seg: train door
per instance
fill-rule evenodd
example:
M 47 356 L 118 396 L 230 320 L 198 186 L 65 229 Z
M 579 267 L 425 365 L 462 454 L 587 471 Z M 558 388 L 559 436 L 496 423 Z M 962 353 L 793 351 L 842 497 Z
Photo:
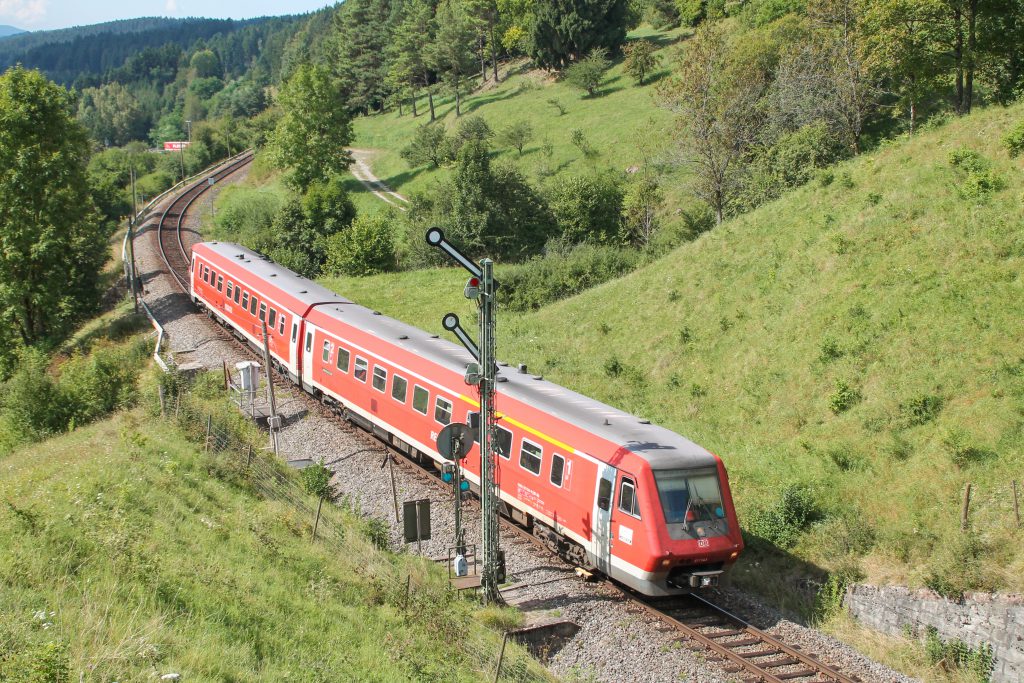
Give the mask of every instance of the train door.
M 294 365 L 294 370 L 297 376 L 296 379 L 301 386 L 302 370 L 298 360 L 300 356 L 298 352 L 299 348 L 299 332 L 300 326 L 298 320 L 293 319 L 290 333 L 289 350 L 289 357 Z
M 313 360 L 314 356 L 312 351 L 313 345 L 314 330 L 308 323 L 303 326 L 304 336 L 302 358 L 302 374 L 303 380 L 307 380 L 312 381 Z
M 596 568 L 606 575 L 610 575 L 611 567 L 611 514 L 614 485 L 616 478 L 616 470 L 613 466 L 603 463 L 599 463 L 599 476 L 597 480 L 593 513 L 593 554 Z

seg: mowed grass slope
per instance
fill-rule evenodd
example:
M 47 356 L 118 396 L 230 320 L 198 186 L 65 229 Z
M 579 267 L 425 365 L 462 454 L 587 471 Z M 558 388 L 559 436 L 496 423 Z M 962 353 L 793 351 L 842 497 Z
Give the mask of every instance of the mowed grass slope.
M 0 681 L 149 681 L 164 673 L 180 673 L 184 681 L 489 681 L 494 673 L 480 669 L 480 655 L 495 661 L 501 637 L 483 627 L 472 604 L 455 598 L 435 565 L 417 558 L 393 556 L 376 550 L 352 523 L 342 544 L 310 543 L 310 519 L 299 519 L 293 509 L 260 498 L 183 438 L 182 434 L 136 410 L 18 452 L 0 461 Z M 405 598 L 406 576 L 411 576 L 412 592 Z M 491 612 L 496 624 L 509 616 Z
M 532 127 L 534 136 L 522 155 L 493 139 L 494 158 L 515 163 L 531 178 L 545 161 L 544 144 L 548 140 L 553 151 L 548 165 L 551 172 L 579 175 L 597 168 L 610 168 L 621 171 L 644 162 L 641 143 L 648 155 L 660 151 L 671 127 L 671 114 L 655 103 L 655 84 L 668 74 L 668 64 L 673 46 L 690 32 L 688 28 L 663 32 L 641 29 L 630 33 L 630 39 L 647 38 L 660 45 L 661 66 L 638 87 L 624 71 L 621 59 L 607 72 L 598 94 L 592 98 L 544 71 L 524 71 L 526 61 L 514 62 L 509 74 L 497 86 L 491 82 L 484 88 L 463 98 L 462 117 L 479 116 L 487 122 L 495 133 L 516 122 L 525 121 Z M 402 117 L 396 111 L 355 119 L 353 146 L 377 150 L 371 165 L 375 175 L 392 188 L 406 195 L 427 189 L 437 180 L 449 174 L 448 168 L 434 169 L 425 165 L 413 168 L 399 155 L 419 127 L 430 122 L 426 97 L 421 97 L 417 104 L 419 116 L 414 118 L 406 106 Z M 453 132 L 461 120 L 455 116 L 454 98 L 435 96 L 435 107 L 439 120 L 433 125 L 442 125 Z M 598 155 L 587 159 L 570 140 L 573 129 L 581 129 Z M 564 115 L 547 102 L 556 99 L 565 109 Z M 670 191 L 669 205 L 680 196 Z M 378 199 L 381 208 L 388 206 Z
M 552 380 L 668 426 L 720 454 L 727 463 L 741 514 L 749 522 L 777 505 L 781 491 L 792 484 L 809 487 L 818 506 L 812 523 L 791 552 L 827 570 L 857 563 L 870 580 L 934 584 L 937 577 L 969 577 L 966 586 L 1024 590 L 1024 552 L 1012 515 L 1011 480 L 1024 474 L 1024 167 L 1001 147 L 1000 138 L 1024 113 L 1019 106 L 978 112 L 841 165 L 821 179 L 714 230 L 642 270 L 531 314 L 502 316 L 499 326 L 500 357 L 526 363 Z M 457 270 L 332 281 L 331 286 L 355 300 L 438 333 L 441 309 L 467 311 Z M 969 172 L 950 163 L 951 153 L 966 147 L 987 159 L 1001 189 L 979 196 Z M 959 532 L 961 495 L 967 481 L 975 484 L 969 534 Z

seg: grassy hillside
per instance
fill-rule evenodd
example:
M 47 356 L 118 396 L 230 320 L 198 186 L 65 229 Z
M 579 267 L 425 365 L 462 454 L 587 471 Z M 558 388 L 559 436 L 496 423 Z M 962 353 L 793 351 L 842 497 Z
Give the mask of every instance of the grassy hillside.
M 509 617 L 455 599 L 437 568 L 426 561 L 379 552 L 360 532 L 361 523 L 350 517 L 342 545 L 309 542 L 309 519 L 298 519 L 292 509 L 257 497 L 247 485 L 194 447 L 173 427 L 137 410 L 17 452 L 0 463 L 0 681 L 148 681 L 173 671 L 187 681 L 305 681 L 492 680 L 483 663 L 495 661 L 501 638 L 480 625 L 481 613 L 497 623 Z M 406 576 L 412 576 L 412 598 L 404 598 Z
M 668 73 L 667 62 L 671 48 L 689 29 L 660 32 L 645 28 L 632 32 L 630 38 L 647 38 L 658 44 L 663 66 L 638 87 L 623 70 L 621 60 L 608 71 L 597 96 L 591 97 L 543 71 L 525 71 L 525 62 L 515 63 L 501 83 L 488 86 L 464 98 L 462 108 L 463 118 L 472 115 L 483 117 L 496 133 L 513 122 L 526 121 L 532 126 L 534 136 L 521 157 L 516 150 L 494 143 L 497 158 L 514 162 L 531 176 L 544 162 L 556 173 L 583 173 L 593 167 L 622 170 L 644 162 L 639 146 L 646 146 L 648 154 L 658 150 L 670 127 L 671 113 L 656 106 L 653 97 L 656 83 Z M 412 168 L 399 156 L 417 128 L 430 120 L 426 97 L 417 102 L 419 117 L 413 118 L 407 106 L 402 117 L 395 112 L 357 119 L 354 124 L 355 139 L 353 145 L 379 151 L 371 164 L 375 174 L 392 188 L 406 195 L 428 188 L 432 181 L 448 173 L 448 169 Z M 435 98 L 436 111 L 443 124 L 451 129 L 459 124 L 454 111 L 454 98 Z M 588 160 L 570 140 L 572 129 L 581 129 L 598 155 Z M 550 161 L 546 163 L 543 148 L 546 139 L 553 149 Z M 566 109 L 563 116 L 548 100 L 557 100 Z
M 632 275 L 525 316 L 504 315 L 498 328 L 502 358 L 527 363 L 553 380 L 652 419 L 695 439 L 725 457 L 746 527 L 818 567 L 862 571 L 870 580 L 929 584 L 951 594 L 970 587 L 1024 590 L 1021 532 L 1013 527 L 1011 480 L 1024 474 L 1024 357 L 1021 320 L 1024 313 L 1024 169 L 1001 148 L 1000 136 L 1024 115 L 1024 106 L 987 110 L 892 144 L 824 173 L 819 180 L 726 224 Z M 433 272 L 331 281 L 331 286 L 358 301 L 436 332 L 444 310 L 467 311 L 458 271 Z M 961 493 L 966 482 L 975 484 L 970 534 L 959 532 Z M 737 575 L 756 583 L 764 572 L 749 562 Z

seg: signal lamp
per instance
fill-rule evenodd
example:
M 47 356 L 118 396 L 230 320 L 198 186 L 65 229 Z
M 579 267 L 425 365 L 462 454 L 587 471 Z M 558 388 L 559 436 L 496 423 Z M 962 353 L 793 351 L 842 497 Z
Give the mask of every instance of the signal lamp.
M 464 492 L 469 490 L 470 486 L 469 482 L 463 479 L 460 483 L 460 490 Z

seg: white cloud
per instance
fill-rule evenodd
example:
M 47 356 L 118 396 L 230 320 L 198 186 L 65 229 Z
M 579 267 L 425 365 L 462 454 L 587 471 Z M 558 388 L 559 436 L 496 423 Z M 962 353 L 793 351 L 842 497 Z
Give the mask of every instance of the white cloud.
M 14 21 L 23 25 L 33 25 L 45 17 L 48 0 L 0 0 L 0 18 L 7 17 L 11 17 Z
M 178 10 L 177 0 L 166 0 L 165 5 L 165 9 L 168 14 L 177 14 Z M 4 0 L 0 0 L 1 3 Z

